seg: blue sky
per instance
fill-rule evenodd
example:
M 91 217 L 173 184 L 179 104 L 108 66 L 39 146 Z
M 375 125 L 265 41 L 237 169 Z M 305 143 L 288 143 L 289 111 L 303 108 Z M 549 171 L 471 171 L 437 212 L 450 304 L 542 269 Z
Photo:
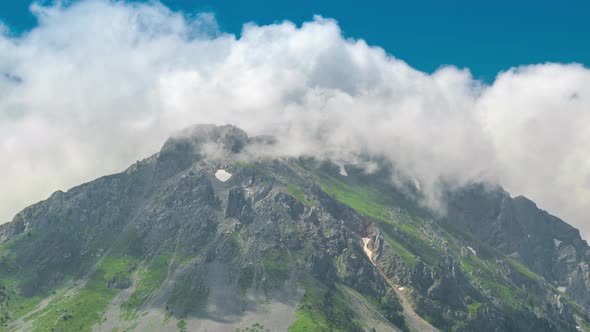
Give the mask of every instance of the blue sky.
M 164 4 L 175 10 L 180 10 L 188 14 L 203 11 L 214 12 L 223 31 L 238 34 L 245 22 L 253 21 L 259 24 L 266 24 L 289 19 L 296 23 L 310 20 L 315 13 L 336 19 L 347 37 L 363 38 L 370 44 L 383 47 L 386 51 L 407 62 L 413 67 L 430 73 L 444 63 L 470 68 L 475 77 L 489 81 L 493 80 L 497 72 L 519 65 L 548 62 L 576 62 L 590 66 L 590 2 L 585 0 L 551 1 L 547 0 L 497 1 L 472 1 L 467 0 L 435 1 L 418 0 L 414 1 L 319 1 L 303 0 L 290 2 L 265 0 L 233 1 L 161 0 Z M 28 12 L 29 0 L 0 2 L 0 19 L 15 31 L 24 31 L 35 25 L 34 17 Z

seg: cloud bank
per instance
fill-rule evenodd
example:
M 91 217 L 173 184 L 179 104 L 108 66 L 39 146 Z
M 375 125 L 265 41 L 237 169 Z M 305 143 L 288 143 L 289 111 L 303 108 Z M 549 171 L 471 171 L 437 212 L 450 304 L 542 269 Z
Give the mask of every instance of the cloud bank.
M 31 6 L 40 24 L 22 36 L 12 36 L 7 28 L 0 28 L 0 222 L 9 221 L 15 212 L 59 189 L 63 190 L 106 173 L 120 171 L 134 161 L 154 153 L 172 132 L 195 123 L 235 124 L 252 134 L 273 134 L 280 138 L 284 155 L 320 154 L 345 159 L 365 154 L 383 157 L 420 183 L 435 201 L 438 183 L 443 180 L 459 184 L 480 180 L 497 181 L 514 194 L 526 194 L 542 207 L 574 224 L 589 238 L 590 230 L 584 213 L 590 205 L 590 70 L 578 64 L 542 64 L 513 68 L 499 74 L 491 86 L 473 79 L 469 71 L 447 65 L 432 74 L 421 73 L 378 47 L 369 46 L 362 40 L 345 38 L 336 21 L 319 17 L 298 27 L 289 21 L 265 26 L 246 24 L 240 37 L 220 32 L 212 15 L 202 14 L 191 17 L 171 11 L 162 5 L 90 0 L 69 5 Z

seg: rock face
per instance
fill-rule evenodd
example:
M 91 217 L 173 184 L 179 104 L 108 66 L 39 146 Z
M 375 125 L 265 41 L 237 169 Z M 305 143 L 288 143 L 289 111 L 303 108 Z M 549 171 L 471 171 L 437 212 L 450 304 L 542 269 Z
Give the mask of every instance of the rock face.
M 509 194 L 499 188 L 487 187 L 483 185 L 476 185 L 448 195 L 449 211 L 444 222 L 469 231 L 486 244 L 512 257 L 543 277 L 549 283 L 564 290 L 567 294 L 588 310 L 590 306 L 590 292 L 587 268 L 590 261 L 590 249 L 587 244 L 581 237 L 579 231 L 561 220 L 538 208 L 533 202 L 522 196 L 511 198 Z
M 225 211 L 225 218 L 234 218 L 238 219 L 242 223 L 247 224 L 251 223 L 255 216 L 251 204 L 250 200 L 246 199 L 244 191 L 246 191 L 241 187 L 234 187 L 229 190 L 227 201 L 227 205 Z
M 160 152 L 115 175 L 106 176 L 53 196 L 20 212 L 11 223 L 0 225 L 0 330 L 51 331 L 105 330 L 270 331 L 373 331 L 421 330 L 424 324 L 448 331 L 574 331 L 588 327 L 587 307 L 590 272 L 587 261 L 587 246 L 574 228 L 540 210 L 525 198 L 512 198 L 500 189 L 476 185 L 446 194 L 450 212 L 443 218 L 430 213 L 385 180 L 392 174 L 369 174 L 346 164 L 347 177 L 340 174 L 340 166 L 307 158 L 274 160 L 252 159 L 248 147 L 278 143 L 270 137 L 251 138 L 242 130 L 232 126 L 199 125 L 190 128 L 167 140 Z M 225 183 L 214 177 L 219 168 L 233 174 Z M 564 294 L 555 287 L 567 287 Z

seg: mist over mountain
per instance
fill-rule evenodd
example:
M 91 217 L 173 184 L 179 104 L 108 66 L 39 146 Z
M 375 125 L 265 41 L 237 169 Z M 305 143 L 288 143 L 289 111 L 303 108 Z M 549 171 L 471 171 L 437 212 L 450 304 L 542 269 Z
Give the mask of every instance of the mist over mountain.
M 445 207 L 444 215 L 424 205 L 422 192 L 416 181 L 390 181 L 404 178 L 384 160 L 360 156 L 353 164 L 314 157 L 274 157 L 280 139 L 269 136 L 251 136 L 236 126 L 194 125 L 168 138 L 158 153 L 135 163 L 121 173 L 105 176 L 63 192 L 59 191 L 18 213 L 12 222 L 0 226 L 0 331 L 347 331 L 590 331 L 588 311 L 590 304 L 590 249 L 578 230 L 540 209 L 531 201 L 521 196 L 514 198 L 493 183 L 472 183 L 461 187 L 444 186 L 439 199 Z M 378 166 L 367 173 L 366 163 Z
M 564 218 L 587 233 L 586 212 L 589 202 L 588 144 L 590 133 L 588 109 L 590 73 L 584 65 L 547 63 L 506 69 L 489 85 L 473 79 L 468 70 L 445 65 L 432 74 L 420 72 L 376 46 L 344 36 L 336 21 L 318 16 L 298 27 L 289 21 L 263 26 L 247 23 L 239 37 L 221 32 L 212 14 L 186 15 L 155 3 L 146 4 L 100 0 L 91 0 L 45 6 L 34 3 L 32 10 L 40 23 L 33 29 L 18 35 L 3 27 L 0 34 L 0 181 L 8 190 L 0 191 L 0 222 L 7 222 L 22 208 L 51 194 L 110 172 L 115 172 L 157 150 L 162 141 L 173 133 L 192 123 L 236 124 L 252 135 L 272 134 L 282 143 L 275 156 L 297 157 L 307 155 L 354 163 L 368 156 L 394 166 L 402 177 L 416 179 L 423 191 L 423 205 L 441 209 L 442 184 L 458 186 L 481 181 L 497 183 L 514 193 L 529 196 L 549 211 Z

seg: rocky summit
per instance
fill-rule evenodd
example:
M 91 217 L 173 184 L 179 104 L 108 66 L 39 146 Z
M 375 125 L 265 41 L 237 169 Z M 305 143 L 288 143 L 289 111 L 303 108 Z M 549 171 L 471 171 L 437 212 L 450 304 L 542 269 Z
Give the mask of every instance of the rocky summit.
M 270 137 L 252 137 L 235 126 L 198 125 L 167 139 L 160 152 L 127 168 L 123 173 L 106 176 L 52 196 L 19 212 L 10 223 L 0 225 L 0 331 L 438 331 L 590 331 L 590 249 L 576 229 L 544 211 L 523 196 L 514 198 L 497 186 L 481 183 L 443 191 L 444 212 L 433 212 L 421 204 L 420 189 L 400 181 L 393 186 L 394 168 L 384 166 L 372 174 L 352 165 L 311 158 L 256 158 L 252 151 L 278 143 Z

